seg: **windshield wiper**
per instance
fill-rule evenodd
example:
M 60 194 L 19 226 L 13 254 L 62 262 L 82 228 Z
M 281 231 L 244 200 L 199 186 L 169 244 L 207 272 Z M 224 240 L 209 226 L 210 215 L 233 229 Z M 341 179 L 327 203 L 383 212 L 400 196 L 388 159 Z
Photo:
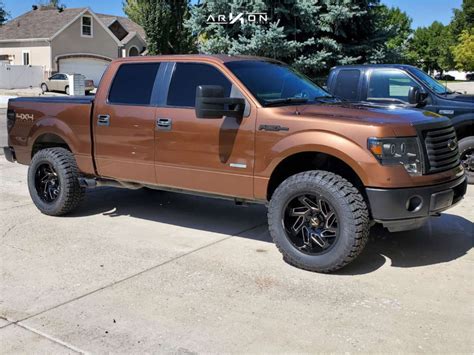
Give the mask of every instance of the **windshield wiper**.
M 283 104 L 302 104 L 308 102 L 308 99 L 306 98 L 301 98 L 291 97 L 289 98 L 283 98 L 279 99 L 267 100 L 265 102 L 265 106 L 273 106 Z
M 342 101 L 341 99 L 332 95 L 325 95 L 321 96 L 318 96 L 313 99 L 316 101 L 320 101 L 325 102 L 326 99 Z

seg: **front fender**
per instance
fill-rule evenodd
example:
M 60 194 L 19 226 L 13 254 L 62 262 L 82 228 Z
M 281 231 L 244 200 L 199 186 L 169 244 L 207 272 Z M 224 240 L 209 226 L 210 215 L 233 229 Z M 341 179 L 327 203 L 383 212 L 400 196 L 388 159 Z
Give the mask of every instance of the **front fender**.
M 472 135 L 474 131 L 474 113 L 467 113 L 452 117 L 451 121 L 454 127 L 459 138 L 466 137 L 464 136 Z M 462 133 L 466 131 L 464 130 L 467 130 L 467 135 Z
M 318 152 L 328 154 L 341 160 L 352 168 L 364 184 L 369 184 L 370 179 L 368 175 L 369 170 L 368 167 L 372 166 L 376 167 L 380 166 L 376 160 L 368 150 L 364 149 L 357 143 L 339 135 L 333 133 L 322 131 L 308 131 L 294 134 L 286 137 L 278 141 L 271 149 L 271 153 L 263 158 L 265 160 L 259 167 L 263 170 L 258 174 L 269 178 L 276 167 L 285 159 L 295 154 L 306 152 Z

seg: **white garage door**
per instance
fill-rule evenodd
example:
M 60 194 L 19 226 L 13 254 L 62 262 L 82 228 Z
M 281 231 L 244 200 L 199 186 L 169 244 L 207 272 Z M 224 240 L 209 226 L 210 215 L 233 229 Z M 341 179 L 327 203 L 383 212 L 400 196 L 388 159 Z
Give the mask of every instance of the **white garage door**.
M 87 79 L 91 79 L 94 81 L 94 85 L 97 87 L 103 74 L 107 67 L 110 62 L 108 61 L 101 60 L 89 58 L 68 58 L 64 59 L 59 59 L 59 72 L 63 73 L 72 74 L 80 74 L 84 75 Z

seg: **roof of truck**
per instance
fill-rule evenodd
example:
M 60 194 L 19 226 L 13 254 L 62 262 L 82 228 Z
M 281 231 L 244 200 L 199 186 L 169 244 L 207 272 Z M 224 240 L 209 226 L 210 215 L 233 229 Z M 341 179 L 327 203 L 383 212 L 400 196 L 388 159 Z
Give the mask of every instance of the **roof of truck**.
M 404 64 L 356 64 L 352 65 L 345 65 L 335 66 L 330 70 L 341 69 L 361 69 L 380 68 L 390 68 L 407 69 L 411 68 L 412 69 L 416 68 L 415 66 Z
M 136 61 L 141 61 L 164 60 L 169 61 L 178 60 L 176 61 L 185 60 L 196 60 L 211 61 L 223 63 L 235 61 L 263 61 L 280 62 L 270 58 L 254 56 L 245 56 L 243 55 L 235 56 L 220 54 L 213 55 L 197 54 L 188 54 L 184 55 L 168 55 L 146 56 L 137 56 L 121 58 L 113 60 L 117 62 Z

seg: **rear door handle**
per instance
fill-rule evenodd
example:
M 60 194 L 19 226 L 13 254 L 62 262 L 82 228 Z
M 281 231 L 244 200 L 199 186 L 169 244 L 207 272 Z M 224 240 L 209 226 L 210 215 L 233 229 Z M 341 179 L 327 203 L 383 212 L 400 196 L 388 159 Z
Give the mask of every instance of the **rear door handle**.
M 110 124 L 110 115 L 107 115 L 99 114 L 98 117 L 97 125 L 100 126 L 109 126 Z
M 172 120 L 169 118 L 158 118 L 156 121 L 156 128 L 160 130 L 171 130 L 172 124 Z

